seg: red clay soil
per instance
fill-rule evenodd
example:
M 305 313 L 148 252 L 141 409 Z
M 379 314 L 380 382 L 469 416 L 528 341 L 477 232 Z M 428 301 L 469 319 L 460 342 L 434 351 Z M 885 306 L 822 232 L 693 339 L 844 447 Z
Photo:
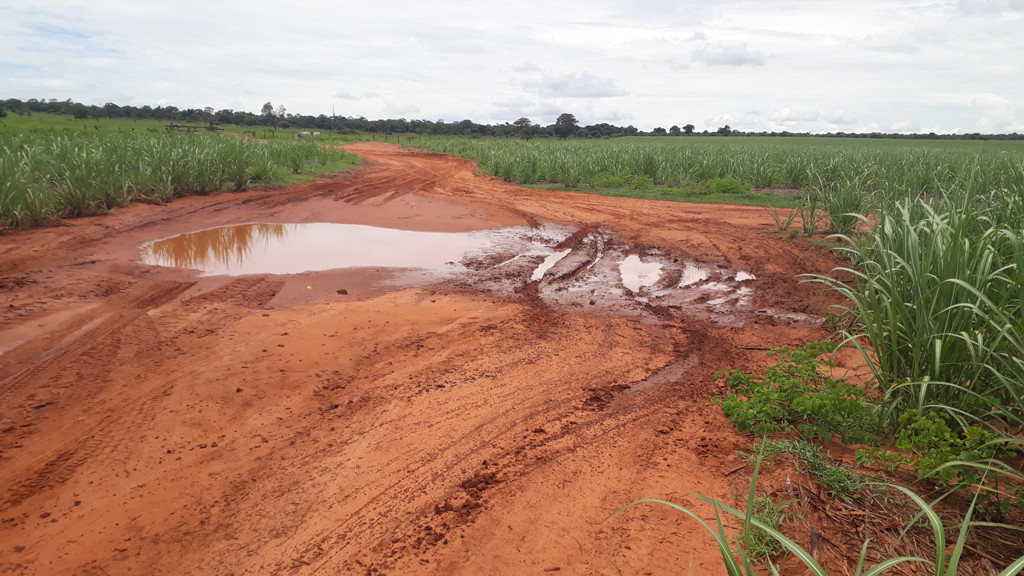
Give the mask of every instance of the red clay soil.
M 10 232 L 0 240 L 0 573 L 44 575 L 141 574 L 723 574 L 717 550 L 697 522 L 666 507 L 644 504 L 607 519 L 610 512 L 638 498 L 659 498 L 693 506 L 712 519 L 690 492 L 737 502 L 748 490 L 736 450 L 749 448 L 749 439 L 732 431 L 709 399 L 722 390 L 711 375 L 720 368 L 761 369 L 768 347 L 801 344 L 827 335 L 815 319 L 825 311 L 820 289 L 798 281 L 797 274 L 827 272 L 836 264 L 825 251 L 771 233 L 772 221 L 764 208 L 667 203 L 518 188 L 482 174 L 467 160 L 370 143 L 349 146 L 366 164 L 352 174 L 305 184 L 181 199 L 167 205 L 137 205 L 52 228 Z M 467 231 L 504 226 L 563 230 L 556 243 L 584 256 L 531 282 L 530 273 L 543 257 L 524 258 L 507 271 L 484 258 L 466 264 L 466 276 L 408 281 L 392 270 L 357 269 L 279 276 L 202 277 L 194 271 L 141 264 L 140 248 L 149 241 L 199 229 L 248 222 L 334 222 L 429 231 Z M 701 264 L 730 298 L 703 296 L 662 304 L 652 288 L 624 290 L 611 275 L 598 289 L 585 262 L 620 262 L 626 253 L 665 263 L 662 293 L 677 292 L 683 263 Z M 737 287 L 735 270 L 756 276 Z

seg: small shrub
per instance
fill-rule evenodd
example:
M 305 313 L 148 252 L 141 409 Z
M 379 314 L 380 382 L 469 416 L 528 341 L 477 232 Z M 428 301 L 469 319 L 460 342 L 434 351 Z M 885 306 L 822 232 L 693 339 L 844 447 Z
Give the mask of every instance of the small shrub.
M 629 180 L 631 188 L 635 190 L 651 190 L 654 186 L 654 179 L 648 176 L 632 175 Z
M 682 181 L 677 184 L 665 189 L 668 194 L 679 197 L 703 194 L 707 191 L 697 182 L 690 181 Z
M 895 434 L 896 448 L 914 455 L 904 460 L 917 469 L 919 479 L 928 478 L 939 486 L 952 486 L 960 490 L 968 490 L 980 487 L 978 506 L 979 513 L 988 518 L 997 518 L 1015 508 L 1024 507 L 1024 489 L 1015 485 L 998 486 L 998 475 L 987 475 L 984 466 L 978 464 L 990 462 L 996 459 L 1009 460 L 1014 454 L 1007 444 L 999 441 L 1002 437 L 998 434 L 975 426 L 970 426 L 960 431 L 950 427 L 949 417 L 941 412 L 923 412 L 916 410 L 908 410 L 899 417 L 899 426 Z
M 724 178 L 716 178 L 708 180 L 705 185 L 709 193 L 719 195 L 731 195 L 747 193 L 753 190 L 753 186 L 731 177 Z
M 594 187 L 601 188 L 620 188 L 625 186 L 625 179 L 621 177 L 605 172 L 601 172 L 594 176 L 591 183 Z
M 831 441 L 834 433 L 846 444 L 877 443 L 875 407 L 863 399 L 864 390 L 848 383 L 845 379 L 834 379 L 826 376 L 820 369 L 834 365 L 821 357 L 836 350 L 836 344 L 820 340 L 795 349 L 777 348 L 768 353 L 768 357 L 778 357 L 782 361 L 755 375 L 747 375 L 737 370 L 718 372 L 715 377 L 724 376 L 729 389 L 727 395 L 714 397 L 713 403 L 720 404 L 730 423 L 742 432 L 752 432 L 760 436 L 785 431 L 795 431 L 803 438 Z

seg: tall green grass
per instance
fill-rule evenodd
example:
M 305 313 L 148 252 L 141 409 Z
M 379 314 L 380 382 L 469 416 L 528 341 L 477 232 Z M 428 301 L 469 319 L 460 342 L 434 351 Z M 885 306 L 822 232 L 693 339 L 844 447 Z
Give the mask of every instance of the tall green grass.
M 865 236 L 840 236 L 844 244 L 839 248 L 855 265 L 838 269 L 839 275 L 811 277 L 843 295 L 848 303 L 841 308 L 857 322 L 843 333 L 848 341 L 864 349 L 867 362 L 886 397 L 889 413 L 896 418 L 906 410 L 940 408 L 965 424 L 970 420 L 998 422 L 1017 430 L 1024 424 L 1024 197 L 1019 191 L 1001 190 L 982 194 L 969 192 L 945 193 L 939 201 L 920 199 L 899 201 L 882 210 Z
M 619 177 L 646 176 L 657 185 L 678 186 L 690 182 L 706 182 L 713 179 L 734 178 L 757 188 L 796 188 L 822 191 L 827 202 L 840 191 L 844 192 L 836 211 L 859 208 L 857 197 L 885 199 L 934 197 L 949 189 L 997 190 L 1004 189 L 1024 192 L 1024 144 L 1017 142 L 968 142 L 894 141 L 815 138 L 645 138 L 597 140 L 543 140 L 448 138 L 421 138 L 416 146 L 433 151 L 467 157 L 477 162 L 484 171 L 514 183 L 531 184 L 544 181 L 568 185 L 596 185 L 602 174 Z
M 860 217 L 869 231 L 860 235 L 837 235 L 843 243 L 837 248 L 853 265 L 835 269 L 832 275 L 810 276 L 843 296 L 846 303 L 838 307 L 852 320 L 841 333 L 846 342 L 860 349 L 881 394 L 881 423 L 891 433 L 895 447 L 910 455 L 921 477 L 930 477 L 934 485 L 980 490 L 979 512 L 995 518 L 1024 503 L 1024 478 L 1019 469 L 1007 479 L 1003 476 L 1020 452 L 1024 423 L 1024 195 L 1020 190 L 1000 189 L 981 192 L 972 187 L 946 190 L 936 198 L 921 197 L 882 204 L 872 219 Z M 903 458 L 887 452 L 886 457 Z
M 329 160 L 347 156 L 342 151 L 323 148 L 313 141 L 277 140 L 269 143 L 222 135 L 168 133 L 84 133 L 68 131 L 46 131 L 41 133 L 18 134 L 0 133 L 0 224 L 11 226 L 30 226 L 61 218 L 100 213 L 133 201 L 165 201 L 175 196 L 209 193 L 226 189 L 241 190 L 253 184 L 273 181 L 285 173 L 296 173 L 323 165 Z

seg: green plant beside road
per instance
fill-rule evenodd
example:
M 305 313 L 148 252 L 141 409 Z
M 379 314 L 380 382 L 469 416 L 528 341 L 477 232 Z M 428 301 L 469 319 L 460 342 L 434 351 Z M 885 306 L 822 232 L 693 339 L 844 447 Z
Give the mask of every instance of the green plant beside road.
M 839 276 L 810 276 L 843 296 L 849 302 L 840 309 L 856 322 L 841 334 L 854 346 L 869 341 L 871 353 L 864 355 L 885 398 L 887 419 L 895 420 L 907 409 L 944 409 L 965 425 L 977 420 L 1018 427 L 1024 424 L 1024 195 L 1004 191 L 982 195 L 963 193 L 931 204 L 921 200 L 899 202 L 879 215 L 869 234 L 861 237 L 839 236 L 843 243 L 838 249 L 854 266 L 838 269 Z
M 795 444 L 788 440 L 769 440 L 768 446 L 797 454 L 808 468 L 816 458 L 806 441 L 830 441 L 838 439 L 847 445 L 859 445 L 858 461 L 865 465 L 881 461 L 891 470 L 908 465 L 920 479 L 926 479 L 937 488 L 952 488 L 961 492 L 979 490 L 979 512 L 987 518 L 996 518 L 1013 508 L 1024 506 L 1024 491 L 1019 483 L 1024 476 L 1000 464 L 1015 455 L 1013 445 L 1004 434 L 976 425 L 966 427 L 950 426 L 955 421 L 946 411 L 906 409 L 896 421 L 884 421 L 884 402 L 866 401 L 863 390 L 845 381 L 827 376 L 822 369 L 832 368 L 832 363 L 822 357 L 835 351 L 836 343 L 814 342 L 795 349 L 775 349 L 768 355 L 781 360 L 756 375 L 747 375 L 735 370 L 719 372 L 728 385 L 729 391 L 713 400 L 738 430 L 764 436 L 795 433 L 805 441 Z M 847 496 L 850 492 L 830 486 L 828 491 Z M 828 475 L 828 471 L 821 467 L 822 472 L 811 470 L 820 480 Z
M 864 390 L 848 383 L 845 379 L 828 377 L 820 368 L 833 365 L 825 356 L 835 351 L 836 344 L 820 340 L 795 349 L 775 348 L 767 356 L 781 360 L 756 375 L 748 375 L 736 370 L 719 371 L 715 377 L 724 377 L 730 391 L 726 395 L 715 398 L 714 402 L 720 404 L 729 421 L 741 431 L 762 435 L 793 431 L 805 439 L 831 441 L 834 434 L 848 444 L 877 443 L 877 407 L 863 399 Z

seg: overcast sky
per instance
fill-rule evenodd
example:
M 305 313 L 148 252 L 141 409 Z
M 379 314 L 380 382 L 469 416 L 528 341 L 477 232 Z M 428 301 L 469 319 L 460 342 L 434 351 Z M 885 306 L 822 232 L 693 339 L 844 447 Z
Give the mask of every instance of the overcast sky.
M 563 112 L 573 113 L 582 125 L 604 122 L 646 130 L 690 123 L 712 131 L 725 124 L 740 130 L 882 132 L 1024 132 L 1024 0 L 707 1 L 703 0 L 474 1 L 248 1 L 57 0 L 22 2 L 3 0 L 0 23 L 0 98 L 70 99 L 87 104 L 173 105 L 182 108 L 227 108 L 258 113 L 267 100 L 291 113 L 502 123 L 525 117 L 545 126 Z

